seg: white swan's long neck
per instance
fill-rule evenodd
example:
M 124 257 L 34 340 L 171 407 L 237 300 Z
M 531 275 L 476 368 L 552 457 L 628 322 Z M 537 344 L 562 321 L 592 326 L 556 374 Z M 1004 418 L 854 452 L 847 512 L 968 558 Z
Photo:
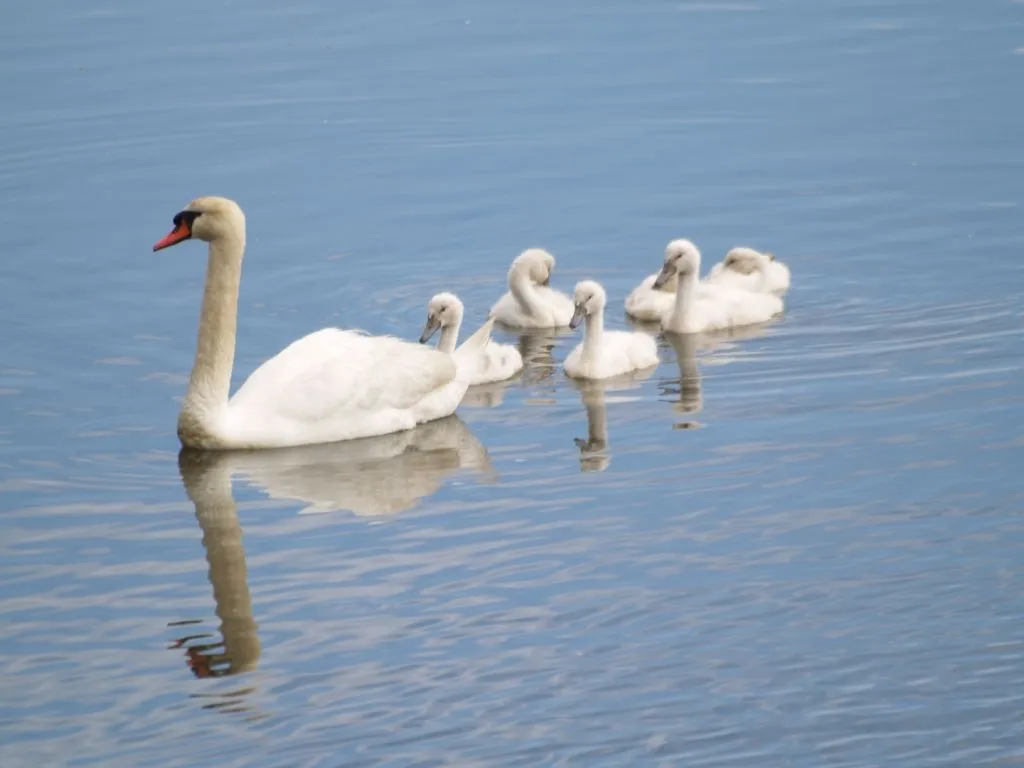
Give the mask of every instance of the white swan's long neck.
M 509 289 L 521 311 L 528 315 L 534 316 L 540 313 L 541 303 L 537 287 L 526 271 L 521 272 L 515 271 L 509 275 L 508 283 Z
M 600 307 L 593 312 L 586 315 L 582 357 L 586 361 L 593 362 L 597 360 L 604 333 L 604 325 L 603 318 L 604 308 Z
M 462 322 L 462 315 L 457 315 L 455 321 L 450 324 L 443 327 L 441 333 L 438 345 L 439 350 L 447 354 L 451 354 L 456 350 L 460 330 Z
M 216 437 L 218 421 L 227 407 L 236 341 L 237 311 L 245 237 L 243 231 L 220 237 L 210 243 L 205 285 L 202 303 L 195 360 L 179 421 L 179 436 L 186 445 L 206 446 L 201 443 L 211 437 Z
M 694 311 L 697 283 L 697 269 L 679 275 L 678 286 L 676 294 L 674 307 L 667 329 L 678 332 L 688 332 L 692 326 L 691 317 Z

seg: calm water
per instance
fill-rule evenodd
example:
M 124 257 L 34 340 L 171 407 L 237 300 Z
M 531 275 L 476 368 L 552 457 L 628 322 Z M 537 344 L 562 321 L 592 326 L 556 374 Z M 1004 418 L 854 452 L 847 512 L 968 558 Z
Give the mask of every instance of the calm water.
M 432 3 L 128 2 L 72 3 L 9 3 L 0 30 L 0 610 L 0 764 L 14 766 L 370 766 L 441 765 L 1004 766 L 1024 763 L 1024 382 L 1024 3 L 993 0 L 833 0 Z M 683 235 L 698 242 L 710 263 L 740 242 L 774 250 L 795 273 L 783 320 L 736 338 L 663 342 L 663 365 L 649 378 L 616 388 L 576 388 L 558 370 L 574 336 L 517 339 L 531 363 L 519 381 L 473 393 L 455 418 L 407 434 L 356 444 L 238 455 L 179 455 L 173 425 L 191 365 L 205 254 L 199 244 L 151 254 L 179 207 L 199 193 L 236 197 L 250 218 L 235 384 L 290 340 L 329 323 L 417 337 L 432 292 L 457 290 L 475 326 L 501 291 L 508 262 L 523 247 L 542 244 L 557 255 L 559 288 L 593 275 L 609 288 L 616 328 L 629 287 L 657 267 L 665 241 Z

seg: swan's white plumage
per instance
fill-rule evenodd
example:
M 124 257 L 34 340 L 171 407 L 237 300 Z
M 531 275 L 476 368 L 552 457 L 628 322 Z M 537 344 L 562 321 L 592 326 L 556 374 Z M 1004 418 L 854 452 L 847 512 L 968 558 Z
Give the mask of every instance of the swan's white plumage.
M 747 247 L 737 247 L 730 250 L 723 261 L 714 265 L 705 279 L 705 283 L 711 285 L 724 286 L 748 290 L 784 294 L 791 286 L 791 274 L 788 267 L 769 253 L 763 253 Z
M 662 270 L 655 285 L 678 274 L 679 284 L 673 306 L 661 316 L 663 330 L 680 333 L 694 333 L 724 329 L 764 322 L 781 313 L 784 307 L 782 299 L 773 294 L 719 286 L 710 290 L 698 288 L 700 261 L 700 251 L 689 241 L 677 240 L 669 244 Z
M 254 371 L 228 403 L 225 426 L 235 439 L 251 445 L 297 445 L 387 434 L 453 413 L 469 384 L 456 376 L 456 367 L 450 356 L 391 337 L 368 336 L 355 331 L 326 328 L 298 340 Z
M 580 379 L 604 379 L 655 366 L 659 363 L 656 341 L 644 333 L 625 331 L 610 331 L 605 329 L 603 317 L 606 303 L 606 292 L 597 282 L 587 280 L 579 283 L 574 291 L 574 314 L 571 325 L 575 327 L 585 317 L 584 340 L 565 358 L 564 369 L 568 376 Z
M 360 332 L 326 328 L 299 339 L 255 370 L 229 401 L 228 397 L 234 356 L 238 297 L 245 242 L 245 218 L 237 204 L 224 198 L 209 197 L 196 199 L 175 219 L 175 230 L 153 247 L 158 250 L 193 236 L 210 244 L 195 363 L 178 423 L 178 435 L 184 446 L 207 449 L 271 448 L 330 442 L 387 434 L 452 414 L 464 395 L 469 383 L 459 372 L 457 360 L 441 352 L 390 337 L 373 337 Z
M 489 315 L 502 325 L 515 328 L 544 328 L 567 327 L 573 312 L 573 302 L 569 296 L 551 288 L 548 284 L 555 265 L 554 257 L 542 249 L 526 249 L 514 260 L 509 270 L 507 280 L 509 289 L 491 308 Z
M 497 343 L 490 339 L 482 349 L 472 343 L 472 337 L 457 349 L 458 337 L 464 315 L 464 304 L 455 294 L 444 292 L 433 296 L 428 304 L 428 315 L 425 327 L 420 339 L 421 343 L 426 342 L 436 329 L 441 329 L 441 335 L 438 346 L 439 351 L 458 356 L 465 348 L 464 360 L 468 368 L 467 377 L 471 386 L 503 381 L 517 374 L 523 367 L 523 361 L 519 351 L 510 345 Z M 495 320 L 491 317 L 486 324 L 488 336 Z

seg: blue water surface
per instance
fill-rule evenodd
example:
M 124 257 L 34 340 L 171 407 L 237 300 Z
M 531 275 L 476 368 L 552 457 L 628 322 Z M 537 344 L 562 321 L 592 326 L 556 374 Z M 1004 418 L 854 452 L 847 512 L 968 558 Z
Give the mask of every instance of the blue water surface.
M 0 35 L 0 765 L 49 766 L 1006 766 L 1024 763 L 1024 481 L 1024 228 L 1024 3 L 995 0 L 706 0 L 313 3 L 257 0 L 67 3 L 39 0 L 6 8 Z M 622 301 L 676 236 L 695 240 L 709 265 L 739 243 L 772 250 L 794 273 L 783 319 L 728 338 L 661 339 L 662 366 L 626 387 L 576 387 L 559 370 L 577 336 L 497 336 L 527 353 L 528 369 L 510 384 L 473 391 L 454 419 L 367 443 L 218 456 L 179 454 L 174 423 L 192 363 L 205 253 L 198 243 L 150 253 L 180 207 L 202 193 L 237 198 L 249 219 L 234 385 L 293 339 L 328 324 L 417 339 L 433 292 L 457 291 L 474 328 L 503 290 L 508 262 L 526 246 L 554 252 L 557 288 L 596 277 L 610 293 L 609 325 L 623 329 Z

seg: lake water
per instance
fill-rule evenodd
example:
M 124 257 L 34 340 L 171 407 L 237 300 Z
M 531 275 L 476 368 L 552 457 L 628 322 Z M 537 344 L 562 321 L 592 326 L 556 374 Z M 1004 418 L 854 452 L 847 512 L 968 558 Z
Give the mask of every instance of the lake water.
M 809 0 L 466 3 L 401 0 L 348 4 L 261 1 L 37 3 L 8 4 L 0 33 L 0 647 L 0 765 L 15 766 L 1003 766 L 1024 764 L 1024 226 L 1024 3 L 993 0 Z M 459 292 L 474 328 L 502 289 L 508 262 L 524 247 L 542 245 L 557 255 L 556 287 L 594 276 L 608 288 L 615 328 L 627 290 L 658 267 L 665 241 L 685 235 L 703 248 L 707 267 L 738 243 L 774 250 L 794 271 L 785 316 L 771 327 L 724 339 L 661 341 L 663 364 L 651 377 L 617 389 L 572 386 L 558 368 L 576 336 L 514 338 L 530 359 L 521 379 L 473 393 L 454 419 L 367 443 L 234 455 L 179 454 L 174 421 L 191 366 L 206 252 L 201 243 L 150 253 L 177 210 L 197 194 L 226 194 L 243 204 L 250 224 L 234 385 L 292 339 L 331 323 L 417 338 L 434 291 Z

